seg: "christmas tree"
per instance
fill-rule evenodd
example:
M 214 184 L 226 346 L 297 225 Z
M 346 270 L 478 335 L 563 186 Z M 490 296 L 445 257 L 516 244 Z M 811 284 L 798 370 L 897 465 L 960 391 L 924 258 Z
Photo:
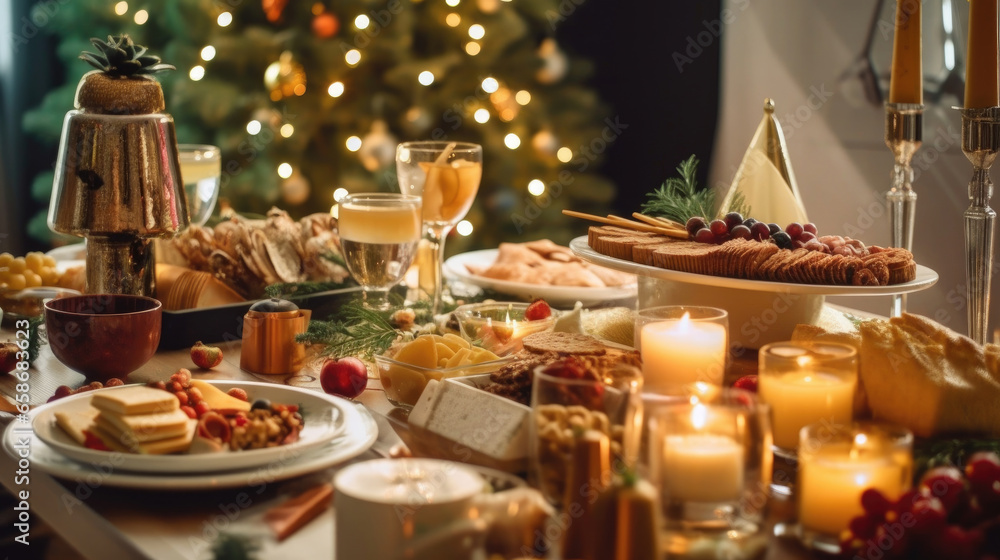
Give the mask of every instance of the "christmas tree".
M 88 67 L 77 55 L 90 47 L 88 39 L 125 32 L 178 69 L 160 77 L 179 142 L 216 144 L 222 148 L 222 197 L 239 213 L 262 214 L 274 204 L 297 216 L 330 209 L 337 191 L 397 191 L 394 157 L 397 141 L 422 139 L 469 141 L 484 145 L 484 174 L 476 204 L 447 246 L 450 253 L 476 246 L 493 247 L 500 241 L 548 237 L 565 244 L 580 227 L 560 214 L 561 208 L 605 212 L 614 194 L 614 186 L 594 173 L 602 150 L 592 147 L 613 125 L 596 93 L 584 84 L 591 70 L 588 62 L 567 56 L 553 34 L 562 9 L 558 0 L 345 0 L 316 2 L 199 0 L 144 2 L 77 0 L 50 14 L 46 30 L 59 38 L 58 56 L 66 71 L 65 85 L 49 93 L 24 119 L 25 130 L 52 146 L 53 160 L 65 113 L 72 107 L 76 83 Z M 41 202 L 47 200 L 53 177 L 47 172 L 34 179 L 33 196 Z M 34 236 L 48 235 L 43 215 L 34 217 L 30 230 Z

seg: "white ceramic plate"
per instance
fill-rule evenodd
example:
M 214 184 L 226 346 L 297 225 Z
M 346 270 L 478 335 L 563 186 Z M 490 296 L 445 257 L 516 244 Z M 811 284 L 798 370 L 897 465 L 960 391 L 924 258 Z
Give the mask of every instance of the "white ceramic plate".
M 336 438 L 344 429 L 344 410 L 354 406 L 350 402 L 315 391 L 289 386 L 247 381 L 210 381 L 224 391 L 232 387 L 243 387 L 251 400 L 267 399 L 276 404 L 298 404 L 303 414 L 304 426 L 297 441 L 285 445 L 262 449 L 231 452 L 196 454 L 148 455 L 94 450 L 80 446 L 55 423 L 55 413 L 59 411 L 84 410 L 90 408 L 90 400 L 96 390 L 66 397 L 32 411 L 31 425 L 37 437 L 52 449 L 72 459 L 95 466 L 107 464 L 110 457 L 117 469 L 136 472 L 164 474 L 187 473 L 215 473 L 255 467 L 268 464 L 294 454 L 299 455 L 325 445 Z M 98 391 L 119 391 L 122 387 L 103 388 Z
M 375 420 L 363 407 L 343 401 L 343 430 L 338 437 L 317 448 L 300 452 L 290 452 L 265 464 L 248 468 L 241 464 L 238 470 L 215 473 L 181 473 L 159 474 L 133 472 L 120 469 L 114 457 L 107 457 L 102 464 L 94 465 L 73 460 L 49 446 L 34 434 L 29 426 L 14 420 L 3 434 L 3 449 L 9 455 L 16 458 L 18 449 L 24 449 L 25 439 L 31 454 L 32 467 L 56 477 L 85 484 L 92 488 L 102 486 L 157 490 L 210 490 L 246 486 L 255 487 L 321 470 L 352 459 L 368 450 L 377 438 L 378 430 Z
M 600 254 L 589 247 L 587 236 L 581 236 L 571 241 L 570 247 L 576 255 L 587 261 L 620 271 L 659 279 L 701 285 L 745 290 L 794 294 L 837 295 L 866 296 L 902 294 L 924 290 L 934 285 L 938 279 L 938 273 L 924 266 L 917 264 L 916 279 L 906 283 L 883 286 L 856 286 L 803 284 L 739 279 L 682 272 L 640 264 Z
M 459 254 L 447 259 L 444 265 L 446 273 L 458 278 L 466 283 L 511 295 L 526 301 L 542 297 L 551 305 L 559 307 L 572 307 L 579 300 L 585 307 L 609 301 L 633 298 L 637 296 L 637 285 L 634 283 L 622 286 L 597 288 L 570 286 L 556 286 L 507 281 L 483 277 L 470 273 L 466 267 L 467 263 L 476 266 L 488 267 L 494 263 L 499 253 L 499 249 L 489 249 Z

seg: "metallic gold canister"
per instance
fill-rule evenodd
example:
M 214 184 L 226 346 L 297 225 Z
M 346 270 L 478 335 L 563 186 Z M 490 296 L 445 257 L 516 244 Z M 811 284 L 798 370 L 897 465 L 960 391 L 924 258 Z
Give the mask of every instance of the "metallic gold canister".
M 305 358 L 305 346 L 295 341 L 297 335 L 306 332 L 312 311 L 299 309 L 295 304 L 286 300 L 273 298 L 255 303 L 244 317 L 242 337 L 241 369 L 258 374 L 292 374 L 301 369 Z

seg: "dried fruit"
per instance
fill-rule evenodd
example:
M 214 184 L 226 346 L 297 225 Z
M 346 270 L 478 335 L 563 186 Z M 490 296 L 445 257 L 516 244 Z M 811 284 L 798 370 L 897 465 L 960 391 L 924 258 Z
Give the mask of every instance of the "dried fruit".
M 248 396 L 245 390 L 239 387 L 235 387 L 228 390 L 227 393 L 230 396 L 246 402 L 248 402 Z
M 216 367 L 222 362 L 223 356 L 221 349 L 213 346 L 207 346 L 198 341 L 191 349 L 191 358 L 195 365 L 204 369 L 210 369 Z
M 0 344 L 0 373 L 9 373 L 15 370 L 18 361 L 17 354 L 20 350 L 16 344 L 12 342 L 7 342 Z

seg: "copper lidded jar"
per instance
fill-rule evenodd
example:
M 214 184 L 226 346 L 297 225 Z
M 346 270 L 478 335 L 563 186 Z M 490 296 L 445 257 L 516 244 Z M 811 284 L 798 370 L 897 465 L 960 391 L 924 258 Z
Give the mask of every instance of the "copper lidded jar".
M 291 374 L 301 370 L 305 356 L 305 346 L 296 342 L 295 337 L 307 331 L 312 311 L 300 309 L 290 301 L 273 298 L 256 302 L 244 316 L 242 336 L 241 369 L 257 374 Z

